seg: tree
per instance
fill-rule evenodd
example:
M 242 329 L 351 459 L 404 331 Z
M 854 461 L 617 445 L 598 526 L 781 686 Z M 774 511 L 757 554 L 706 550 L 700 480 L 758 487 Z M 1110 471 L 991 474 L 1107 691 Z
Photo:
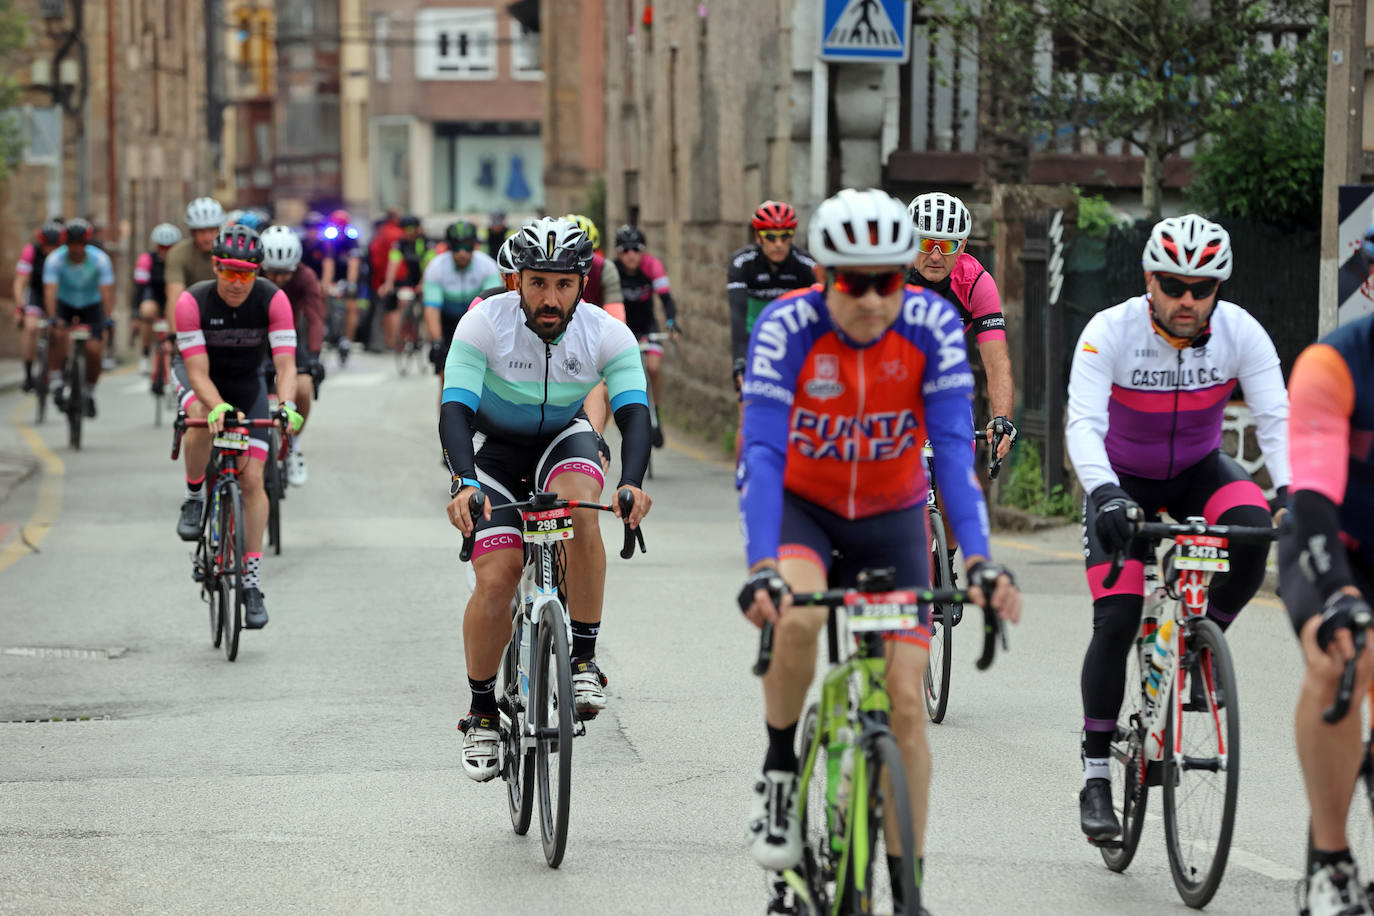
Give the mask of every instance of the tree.
M 22 125 L 17 117 L 5 116 L 15 104 L 20 94 L 20 84 L 13 74 L 13 52 L 24 45 L 28 38 L 27 21 L 25 16 L 14 8 L 13 0 L 0 0 L 0 180 L 4 180 L 22 152 L 24 140 Z

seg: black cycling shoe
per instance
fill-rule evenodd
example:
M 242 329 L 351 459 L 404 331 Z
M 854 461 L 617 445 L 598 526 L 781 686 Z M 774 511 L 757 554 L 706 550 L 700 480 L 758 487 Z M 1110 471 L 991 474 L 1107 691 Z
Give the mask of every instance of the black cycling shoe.
M 84 399 L 84 414 L 86 418 L 92 419 L 96 418 L 97 412 L 95 402 L 92 396 L 86 395 Z
M 59 413 L 66 413 L 66 397 L 65 388 L 60 385 L 52 390 L 52 395 L 53 403 Z
M 26 376 L 23 381 L 22 386 L 22 392 L 27 393 L 34 391 L 36 388 L 36 383 L 32 376 Z
M 1121 826 L 1113 807 L 1110 780 L 1095 778 L 1089 779 L 1080 793 L 1080 815 L 1082 830 L 1089 839 L 1102 841 L 1113 839 L 1121 834 Z
M 260 629 L 266 626 L 269 618 L 264 604 L 262 592 L 257 588 L 244 588 L 244 604 L 245 608 L 243 626 L 248 629 Z
M 196 499 L 189 498 L 184 501 L 181 507 L 179 520 L 177 526 L 177 533 L 182 540 L 190 542 L 197 540 L 200 534 L 205 503 L 205 498 Z
M 652 447 L 661 449 L 664 445 L 664 436 L 662 428 L 661 418 L 657 407 L 655 407 L 655 421 L 652 427 Z

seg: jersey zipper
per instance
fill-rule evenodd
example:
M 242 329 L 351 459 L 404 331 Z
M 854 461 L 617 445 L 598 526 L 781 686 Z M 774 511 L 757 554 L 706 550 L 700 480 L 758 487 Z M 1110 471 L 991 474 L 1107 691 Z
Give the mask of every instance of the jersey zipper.
M 848 515 L 851 520 L 855 517 L 855 496 L 857 485 L 860 440 L 866 393 L 864 374 L 864 358 L 865 350 L 859 350 L 857 363 L 858 371 L 858 383 L 859 395 L 853 434 L 854 452 L 851 462 L 851 477 L 850 481 Z
M 552 354 L 550 344 L 545 340 L 545 348 L 546 362 L 544 376 L 544 386 L 543 397 L 540 407 L 540 420 L 537 435 L 542 436 L 542 430 L 545 420 L 545 411 L 548 397 L 549 375 Z
M 1176 363 L 1176 376 L 1174 390 L 1174 401 L 1172 414 L 1171 431 L 1169 442 L 1169 463 L 1166 477 L 1172 480 L 1175 455 L 1175 438 L 1176 434 L 1182 371 L 1182 351 L 1178 349 Z

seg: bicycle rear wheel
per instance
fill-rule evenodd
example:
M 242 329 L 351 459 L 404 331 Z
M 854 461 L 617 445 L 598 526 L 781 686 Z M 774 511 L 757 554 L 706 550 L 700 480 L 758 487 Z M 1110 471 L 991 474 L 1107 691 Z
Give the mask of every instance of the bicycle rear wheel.
M 1347 837 L 1352 857 L 1360 869 L 1367 895 L 1374 887 L 1374 881 L 1369 880 L 1374 874 L 1374 762 L 1370 754 L 1370 745 L 1366 742 L 1360 771 L 1357 777 L 1347 817 Z M 1349 714 L 1360 715 L 1357 708 L 1352 708 Z
M 562 615 L 555 603 L 546 604 L 540 619 L 534 681 L 531 702 L 535 719 L 536 747 L 536 777 L 539 785 L 541 833 L 547 865 L 554 868 L 560 866 L 566 847 L 570 801 L 574 703 L 568 642 Z
M 520 696 L 518 663 L 519 641 L 514 634 L 506 647 L 500 671 L 499 702 L 503 719 L 504 765 L 503 778 L 507 784 L 508 804 L 512 825 L 516 835 L 524 835 L 528 831 L 533 813 L 534 773 L 534 755 L 521 753 L 524 716 Z
M 36 398 L 35 424 L 42 424 L 45 420 L 50 384 L 50 378 L 48 362 L 48 331 L 45 329 L 40 332 L 34 364 L 37 368 L 34 391 Z
M 269 498 L 268 538 L 275 555 L 281 555 L 281 504 L 285 487 L 285 477 L 278 455 L 281 444 L 279 429 L 272 428 L 269 440 L 269 452 L 264 469 L 264 487 Z
M 221 516 L 219 549 L 221 557 L 220 572 L 221 588 L 228 589 L 222 617 L 223 645 L 227 661 L 236 661 L 242 627 L 244 604 L 244 586 L 245 540 L 242 499 L 238 483 L 229 477 L 221 485 L 223 489 L 219 499 Z
M 855 799 L 854 849 L 850 853 L 850 874 L 857 877 L 851 890 L 855 913 L 869 914 L 920 913 L 915 838 L 908 785 L 902 758 L 894 737 L 885 730 L 874 733 L 867 743 L 864 755 L 866 800 Z M 900 873 L 892 876 L 888 857 L 900 859 Z
M 69 346 L 74 348 L 70 360 L 70 365 L 66 406 L 69 429 L 69 443 L 72 449 L 81 449 L 82 428 L 84 413 L 86 359 L 84 349 L 84 342 L 69 340 Z
M 931 608 L 931 635 L 927 666 L 924 677 L 926 706 L 929 719 L 934 723 L 942 722 L 947 711 L 952 663 L 952 616 L 947 605 L 936 605 Z M 931 560 L 931 579 L 937 589 L 952 588 L 952 579 L 947 552 L 947 545 L 942 516 L 937 508 L 930 512 L 930 526 L 932 535 Z
M 822 741 L 816 748 L 809 773 L 803 772 L 799 775 L 806 783 L 806 794 L 799 801 L 803 847 L 801 870 L 811 896 L 813 908 L 818 912 L 827 912 L 835 890 L 836 860 L 831 837 L 832 814 L 827 797 L 827 749 Z M 799 767 L 804 769 L 811 758 L 812 748 L 819 740 L 819 708 L 813 703 L 804 714 L 800 731 Z
M 1111 871 L 1123 872 L 1133 860 L 1143 829 L 1148 796 L 1148 780 L 1144 778 L 1145 770 L 1143 729 L 1139 725 L 1143 716 L 1142 708 L 1144 685 L 1141 663 L 1142 654 L 1152 643 L 1137 635 L 1132 651 L 1128 654 L 1125 693 L 1115 733 L 1110 745 L 1109 754 L 1114 807 L 1122 826 L 1121 840 L 1115 845 L 1098 844 L 1104 862 Z
M 1186 627 L 1177 690 L 1188 690 L 1182 680 L 1201 676 L 1207 687 L 1208 701 L 1205 709 L 1184 709 L 1179 722 L 1172 701 L 1166 720 L 1163 778 L 1164 817 L 1168 854 L 1175 885 L 1184 902 L 1197 909 L 1206 905 L 1218 889 L 1227 863 L 1236 809 L 1240 770 L 1240 721 L 1236 683 L 1229 650 L 1219 626 L 1205 618 L 1190 618 Z M 1172 754 L 1177 734 L 1181 745 L 1181 757 Z M 1224 705 L 1216 709 L 1216 697 L 1220 696 Z

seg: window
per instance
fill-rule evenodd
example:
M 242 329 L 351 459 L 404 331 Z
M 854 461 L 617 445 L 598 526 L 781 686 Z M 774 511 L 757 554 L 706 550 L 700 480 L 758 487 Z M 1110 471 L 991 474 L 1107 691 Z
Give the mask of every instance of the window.
M 433 167 L 434 210 L 441 212 L 536 211 L 543 206 L 543 152 L 538 122 L 463 122 L 459 123 L 439 123 L 434 126 Z
M 390 81 L 389 49 L 388 45 L 390 20 L 388 15 L 384 13 L 374 14 L 375 81 L 383 83 Z
M 530 80 L 537 80 L 543 77 L 540 61 L 540 34 L 527 29 L 519 22 L 512 19 L 510 23 L 511 46 L 511 75 L 513 79 Z
M 496 75 L 496 12 L 492 9 L 473 8 L 451 9 L 426 9 L 418 12 L 415 19 L 416 75 L 419 80 L 469 80 L 494 79 Z
M 57 165 L 61 157 L 62 127 L 61 108 L 56 106 L 41 108 L 25 105 L 0 112 L 5 124 L 0 133 L 0 146 L 4 145 L 3 141 L 13 139 L 15 146 L 11 148 L 20 154 L 18 159 L 25 164 L 38 165 Z

